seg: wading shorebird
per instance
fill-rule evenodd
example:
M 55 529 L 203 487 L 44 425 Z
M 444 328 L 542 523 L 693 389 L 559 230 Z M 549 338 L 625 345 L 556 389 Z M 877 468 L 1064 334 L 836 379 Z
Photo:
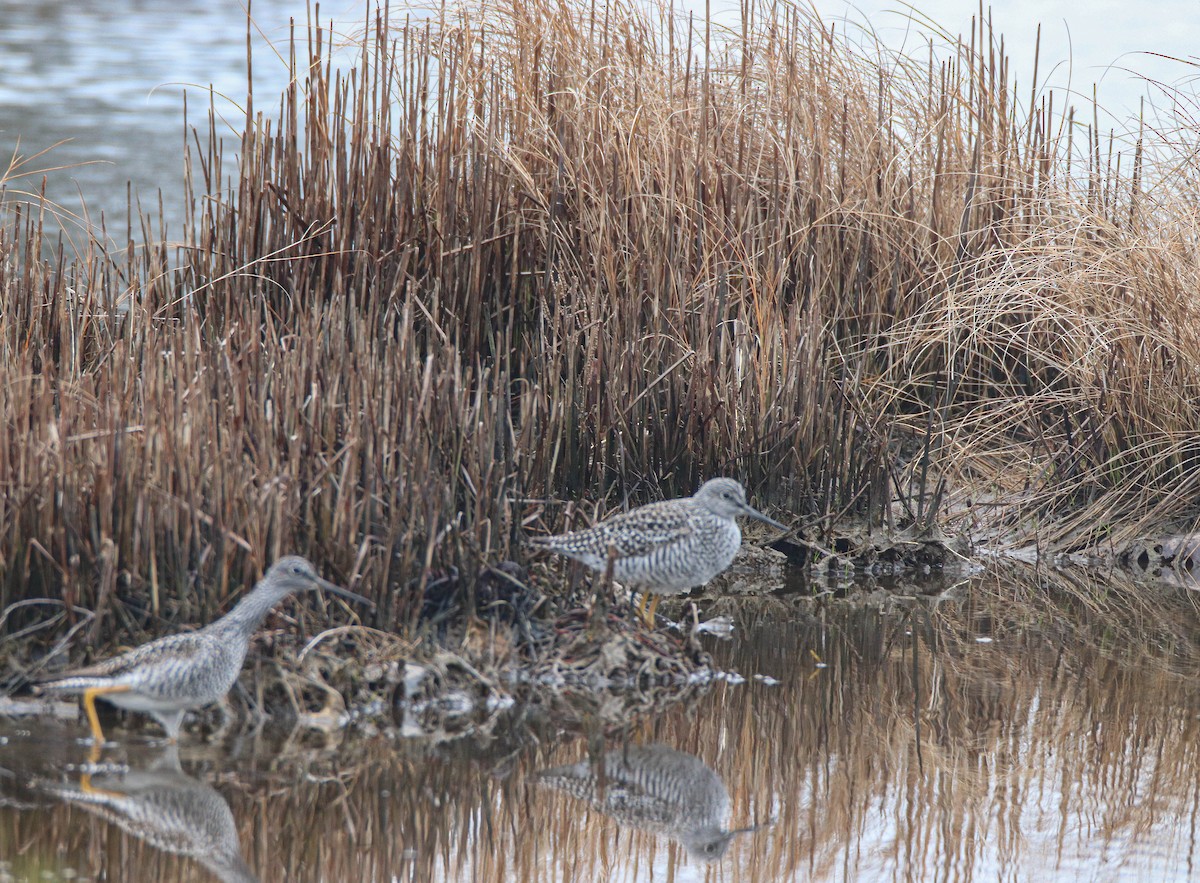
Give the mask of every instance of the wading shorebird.
M 280 558 L 256 585 L 228 614 L 198 631 L 165 636 L 113 658 L 41 681 L 38 686 L 42 692 L 80 693 L 95 742 L 105 741 L 94 704 L 97 697 L 121 708 L 148 713 L 162 725 L 170 742 L 176 741 L 185 712 L 220 701 L 234 685 L 242 667 L 251 637 L 270 610 L 285 598 L 298 591 L 321 589 L 373 607 L 372 602 L 319 577 L 310 563 L 300 556 Z
M 614 580 L 643 592 L 638 612 L 651 626 L 660 596 L 680 593 L 704 584 L 728 567 L 741 545 L 741 533 L 735 517 L 748 516 L 785 531 L 787 527 L 749 506 L 743 486 L 731 478 L 715 478 L 706 482 L 693 496 L 648 504 L 606 519 L 588 529 L 532 539 L 534 545 L 572 558 L 601 573 L 606 571 L 612 549 Z M 649 595 L 654 595 L 647 616 L 646 605 Z

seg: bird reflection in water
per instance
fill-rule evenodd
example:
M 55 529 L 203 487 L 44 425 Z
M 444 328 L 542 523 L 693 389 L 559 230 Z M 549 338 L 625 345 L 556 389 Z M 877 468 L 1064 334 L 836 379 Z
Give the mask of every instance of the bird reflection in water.
M 171 745 L 145 769 L 134 769 L 118 774 L 83 774 L 78 785 L 44 780 L 37 783 L 37 790 L 95 814 L 156 849 L 194 859 L 219 879 L 231 883 L 259 883 L 242 858 L 234 816 L 226 800 L 215 789 L 182 772 L 175 745 Z M 91 759 L 94 764 L 98 752 L 94 750 Z
M 721 778 L 697 757 L 660 744 L 632 745 L 606 752 L 598 764 L 587 761 L 542 770 L 537 774 L 540 783 L 569 793 L 622 825 L 668 836 L 682 844 L 691 857 L 704 861 L 713 861 L 723 856 L 735 835 L 755 831 L 758 826 L 729 830 L 730 798 Z

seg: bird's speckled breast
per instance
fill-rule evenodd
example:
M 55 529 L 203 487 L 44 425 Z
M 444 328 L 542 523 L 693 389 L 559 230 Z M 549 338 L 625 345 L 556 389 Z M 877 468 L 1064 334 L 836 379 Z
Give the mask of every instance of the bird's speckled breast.
M 705 512 L 693 514 L 690 518 L 694 529 L 687 537 L 660 547 L 646 555 L 619 560 L 614 567 L 614 577 L 620 582 L 637 586 L 653 593 L 672 594 L 705 584 L 728 567 L 741 544 L 741 533 L 736 521 Z

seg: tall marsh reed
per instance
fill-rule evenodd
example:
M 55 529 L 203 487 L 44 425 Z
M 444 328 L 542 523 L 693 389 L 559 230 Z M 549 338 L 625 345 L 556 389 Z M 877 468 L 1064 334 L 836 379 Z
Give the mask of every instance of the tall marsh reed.
M 1140 139 L 1123 152 L 1047 94 L 1016 100 L 998 36 L 982 26 L 949 51 L 922 60 L 871 56 L 790 6 L 747 4 L 739 30 L 618 1 L 602 9 L 571 0 L 438 10 L 430 18 L 391 8 L 367 22 L 354 71 L 334 70 L 328 33 L 314 26 L 290 45 L 293 84 L 280 99 L 251 95 L 239 143 L 220 138 L 214 117 L 193 136 L 186 161 L 190 220 L 181 242 L 167 241 L 152 213 L 132 205 L 128 230 L 95 232 L 80 243 L 48 242 L 43 207 L 9 201 L 0 228 L 0 605 L 49 594 L 107 617 L 212 616 L 226 595 L 279 554 L 303 549 L 334 579 L 364 584 L 380 599 L 379 622 L 404 624 L 417 616 L 416 593 L 434 570 L 523 556 L 521 537 L 572 517 L 557 501 L 584 499 L 606 509 L 690 490 L 718 472 L 745 478 L 759 502 L 792 511 L 816 533 L 852 516 L 874 526 L 964 530 L 1073 548 L 1195 511 L 1198 409 L 1194 158 L 1181 148 L 1157 166 Z

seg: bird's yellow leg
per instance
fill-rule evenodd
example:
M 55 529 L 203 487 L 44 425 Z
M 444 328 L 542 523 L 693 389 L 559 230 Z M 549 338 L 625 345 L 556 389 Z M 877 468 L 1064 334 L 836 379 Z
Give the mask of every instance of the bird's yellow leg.
M 655 595 L 650 603 L 647 622 L 650 627 L 653 628 L 657 619 L 655 619 L 657 607 L 661 599 L 661 595 Z
M 95 744 L 102 744 L 105 740 L 104 736 L 95 707 L 95 697 L 115 693 L 129 692 L 129 688 L 125 686 L 111 686 L 109 687 L 96 687 L 86 689 L 83 694 L 83 702 Z
M 638 616 L 645 622 L 645 614 L 647 603 L 650 597 L 648 592 L 644 591 L 640 595 L 639 603 L 637 609 Z

